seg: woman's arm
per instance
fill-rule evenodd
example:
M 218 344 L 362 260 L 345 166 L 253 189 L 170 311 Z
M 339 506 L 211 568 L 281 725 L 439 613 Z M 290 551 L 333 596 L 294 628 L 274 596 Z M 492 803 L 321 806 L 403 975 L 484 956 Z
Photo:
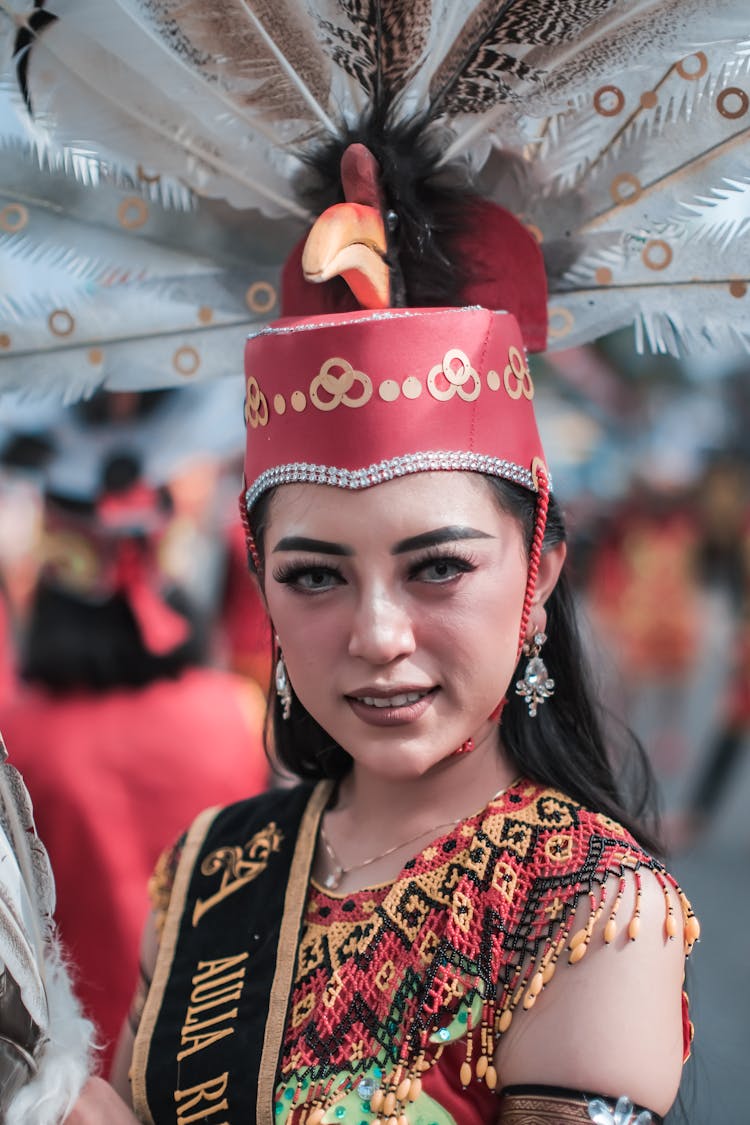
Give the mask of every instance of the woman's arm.
M 526 1086 L 559 1087 L 591 1096 L 606 1095 L 611 1102 L 625 1095 L 634 1103 L 663 1116 L 676 1098 L 683 1061 L 682 988 L 684 973 L 684 949 L 681 931 L 672 941 L 665 935 L 665 894 L 655 878 L 643 871 L 639 930 L 636 940 L 628 939 L 627 926 L 635 901 L 634 879 L 630 879 L 618 914 L 623 921 L 614 942 L 605 946 L 602 936 L 604 919 L 596 928 L 587 953 L 576 966 L 567 965 L 567 955 L 561 957 L 553 978 L 531 1011 L 518 1011 L 496 1054 L 496 1066 L 503 1087 Z M 581 906 L 571 932 L 586 924 L 588 903 Z M 670 890 L 676 918 L 681 918 L 681 909 L 675 893 Z M 524 1118 L 507 1114 L 499 1119 L 520 1124 Z M 583 1121 L 591 1121 L 585 1102 L 580 1102 Z
M 130 1078 L 130 1073 L 135 1037 L 149 985 L 154 973 L 158 951 L 158 940 L 155 916 L 152 912 L 148 917 L 144 929 L 141 942 L 140 959 L 141 975 L 129 1014 L 123 1025 L 118 1041 L 109 1077 L 111 1085 L 128 1105 L 132 1105 Z

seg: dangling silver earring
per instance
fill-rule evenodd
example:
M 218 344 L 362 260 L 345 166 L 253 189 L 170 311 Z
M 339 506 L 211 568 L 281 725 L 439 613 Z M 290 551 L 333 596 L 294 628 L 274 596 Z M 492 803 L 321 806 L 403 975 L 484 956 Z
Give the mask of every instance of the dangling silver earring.
M 292 692 L 282 652 L 279 648 L 278 653 L 278 657 L 275 669 L 275 684 L 276 692 L 282 708 L 282 716 L 284 720 L 288 720 L 290 716 L 292 700 Z
M 548 637 L 542 632 L 536 632 L 531 642 L 527 640 L 522 647 L 523 654 L 529 657 L 523 679 L 516 682 L 516 694 L 525 698 L 527 702 L 530 717 L 535 717 L 539 704 L 550 698 L 554 691 L 555 684 L 553 679 L 549 678 L 547 669 L 539 654 Z

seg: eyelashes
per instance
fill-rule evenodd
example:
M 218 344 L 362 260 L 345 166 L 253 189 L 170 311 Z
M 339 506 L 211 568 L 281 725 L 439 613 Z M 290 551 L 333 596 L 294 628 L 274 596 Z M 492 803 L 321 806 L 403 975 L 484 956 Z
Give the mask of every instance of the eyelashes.
M 463 551 L 456 547 L 437 546 L 426 550 L 416 559 L 411 563 L 408 573 L 410 579 L 416 579 L 427 570 L 437 571 L 441 566 L 445 568 L 453 568 L 455 574 L 439 576 L 425 580 L 435 584 L 444 584 L 464 573 L 468 573 L 476 569 L 476 560 L 470 553 Z
M 344 577 L 339 569 L 326 562 L 319 562 L 308 559 L 304 561 L 291 561 L 281 565 L 272 571 L 272 577 L 277 583 L 290 586 L 306 593 L 327 589 L 344 581 Z
M 437 546 L 426 550 L 410 562 L 407 572 L 407 580 L 414 581 L 421 579 L 428 585 L 448 585 L 464 574 L 474 571 L 477 565 L 475 558 L 470 554 L 455 547 Z M 326 561 L 306 558 L 302 560 L 292 560 L 279 566 L 272 571 L 272 577 L 276 582 L 306 594 L 326 591 L 347 582 L 341 568 Z

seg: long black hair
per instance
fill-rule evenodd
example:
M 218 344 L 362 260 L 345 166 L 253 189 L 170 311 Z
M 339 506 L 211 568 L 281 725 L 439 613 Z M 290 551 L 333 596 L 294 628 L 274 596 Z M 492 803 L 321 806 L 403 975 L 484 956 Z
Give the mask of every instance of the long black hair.
M 601 718 L 604 709 L 595 700 L 594 683 L 580 634 L 572 591 L 563 571 L 546 604 L 548 641 L 544 650 L 544 660 L 555 687 L 554 697 L 539 709 L 536 718 L 529 718 L 526 701 L 510 690 L 501 719 L 502 742 L 509 760 L 520 775 L 559 789 L 582 804 L 621 823 L 650 851 L 660 850 L 651 824 L 655 788 L 647 756 L 635 736 L 624 729 L 623 747 L 609 749 Z M 293 692 L 289 719 L 284 721 L 273 683 L 269 689 L 266 737 L 268 750 L 285 769 L 306 780 L 340 779 L 351 769 L 352 759 L 311 716 Z M 536 511 L 535 495 L 523 487 L 493 476 L 485 477 L 501 509 L 519 522 L 529 551 L 533 537 Z M 549 549 L 567 538 L 560 505 L 550 496 L 543 550 Z M 269 491 L 254 505 L 249 524 L 262 565 L 263 558 L 263 534 L 273 491 Z M 522 656 L 511 683 L 522 677 L 525 660 Z

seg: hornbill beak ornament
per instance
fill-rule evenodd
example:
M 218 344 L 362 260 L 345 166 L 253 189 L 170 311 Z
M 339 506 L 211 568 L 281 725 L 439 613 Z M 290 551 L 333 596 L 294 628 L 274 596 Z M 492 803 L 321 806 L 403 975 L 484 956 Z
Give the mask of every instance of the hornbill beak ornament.
M 385 308 L 390 306 L 390 271 L 386 262 L 387 244 L 384 219 L 376 208 L 356 203 L 347 202 L 329 207 L 317 219 L 308 236 L 302 258 L 303 275 L 308 282 L 324 282 L 339 274 L 346 281 L 359 303 L 365 308 Z
M 379 180 L 380 170 L 374 155 L 363 144 L 351 144 L 341 158 L 341 181 L 346 201 L 329 207 L 319 216 L 308 235 L 302 256 L 302 271 L 307 282 L 320 283 L 339 275 L 343 278 L 362 307 L 376 309 L 391 307 L 393 303 L 391 268 L 388 261 L 388 245 L 383 196 Z

